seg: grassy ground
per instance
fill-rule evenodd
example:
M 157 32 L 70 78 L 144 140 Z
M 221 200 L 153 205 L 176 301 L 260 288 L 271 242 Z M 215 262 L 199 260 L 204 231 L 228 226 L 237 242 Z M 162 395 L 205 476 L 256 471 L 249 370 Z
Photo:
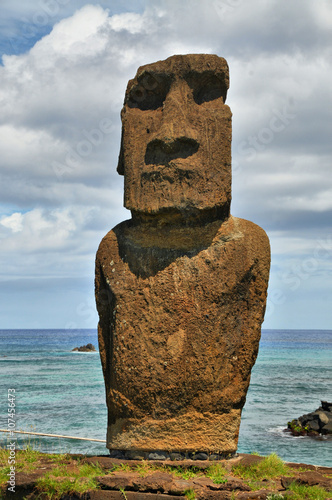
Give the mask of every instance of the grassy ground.
M 202 476 L 208 477 L 216 484 L 222 484 L 227 482 L 230 476 L 234 478 L 240 478 L 254 490 L 258 490 L 262 488 L 275 489 L 280 476 L 294 476 L 295 471 L 284 463 L 277 455 L 273 454 L 250 466 L 236 465 L 232 467 L 224 463 L 213 463 L 204 469 L 195 466 L 187 467 L 178 465 L 154 465 L 145 461 L 138 464 L 132 464 L 126 463 L 112 466 L 111 470 L 105 470 L 96 464 L 84 463 L 84 457 L 66 454 L 44 454 L 29 447 L 24 450 L 15 450 L 15 473 L 23 472 L 28 473 L 36 471 L 42 471 L 42 476 L 36 481 L 36 487 L 41 499 L 59 500 L 65 494 L 82 493 L 93 490 L 97 490 L 99 486 L 96 477 L 108 474 L 113 471 L 136 472 L 143 477 L 154 472 L 159 471 L 171 473 L 174 477 L 188 480 Z M 332 494 L 323 489 L 316 486 L 311 487 L 298 484 L 294 482 L 290 484 L 288 489 L 292 494 L 292 500 L 325 500 L 331 498 Z M 4 493 L 7 487 L 8 475 L 10 471 L 10 450 L 0 449 L 0 485 Z M 195 494 L 194 490 L 187 490 L 185 494 L 188 500 L 195 500 Z M 284 497 L 277 492 L 270 496 L 268 500 L 278 500 Z M 233 497 L 237 499 L 234 492 Z

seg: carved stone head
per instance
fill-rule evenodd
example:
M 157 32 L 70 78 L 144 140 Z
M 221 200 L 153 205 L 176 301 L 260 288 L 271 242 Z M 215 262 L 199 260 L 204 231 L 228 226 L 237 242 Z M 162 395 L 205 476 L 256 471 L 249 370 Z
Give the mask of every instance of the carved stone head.
M 195 54 L 193 55 L 176 55 L 162 61 L 140 67 L 134 79 L 129 81 L 122 111 L 122 137 L 118 168 L 118 172 L 125 176 L 124 206 L 132 211 L 133 216 L 143 214 L 162 215 L 168 212 L 193 213 L 212 210 L 220 216 L 224 217 L 229 215 L 231 196 L 231 110 L 225 103 L 229 82 L 228 63 L 222 58 L 215 55 Z

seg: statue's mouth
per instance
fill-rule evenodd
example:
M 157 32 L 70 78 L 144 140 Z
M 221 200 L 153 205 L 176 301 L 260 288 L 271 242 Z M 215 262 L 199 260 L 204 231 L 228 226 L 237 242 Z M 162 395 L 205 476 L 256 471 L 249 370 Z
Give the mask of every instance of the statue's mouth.
M 181 137 L 174 140 L 165 140 L 155 139 L 150 142 L 147 146 L 145 157 L 145 165 L 169 165 L 173 161 L 177 159 L 184 159 L 190 157 L 198 151 L 199 143 L 193 139 L 185 137 Z

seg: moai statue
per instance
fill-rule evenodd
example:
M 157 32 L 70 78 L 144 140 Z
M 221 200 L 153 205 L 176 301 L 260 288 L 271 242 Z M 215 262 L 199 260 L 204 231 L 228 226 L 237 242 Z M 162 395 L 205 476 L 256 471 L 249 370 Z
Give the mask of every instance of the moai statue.
M 116 226 L 102 240 L 96 257 L 96 298 L 99 317 L 99 344 L 105 382 L 108 411 L 107 447 L 111 450 L 135 450 L 146 454 L 156 450 L 189 454 L 193 452 L 231 456 L 236 452 L 241 414 L 258 348 L 266 301 L 270 259 L 268 238 L 261 228 L 251 222 L 230 216 L 231 186 L 231 110 L 225 103 L 229 82 L 228 63 L 217 55 L 178 55 L 139 68 L 134 79 L 129 81 L 122 112 L 122 136 L 118 172 L 124 176 L 124 206 L 131 211 L 132 218 Z

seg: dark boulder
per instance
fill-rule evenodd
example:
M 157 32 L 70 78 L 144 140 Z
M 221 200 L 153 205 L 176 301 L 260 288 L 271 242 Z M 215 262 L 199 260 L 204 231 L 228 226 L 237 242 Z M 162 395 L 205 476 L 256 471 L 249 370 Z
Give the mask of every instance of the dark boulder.
M 79 347 L 74 347 L 76 348 L 72 349 L 72 353 L 73 351 L 84 352 L 95 352 L 96 350 L 94 346 L 90 343 L 87 343 L 89 344 Z
M 292 421 L 288 422 L 288 429 L 294 436 L 305 435 L 314 436 L 332 434 L 332 403 L 321 401 L 321 405 L 318 409 L 313 412 L 303 415 L 297 419 L 293 419 Z

